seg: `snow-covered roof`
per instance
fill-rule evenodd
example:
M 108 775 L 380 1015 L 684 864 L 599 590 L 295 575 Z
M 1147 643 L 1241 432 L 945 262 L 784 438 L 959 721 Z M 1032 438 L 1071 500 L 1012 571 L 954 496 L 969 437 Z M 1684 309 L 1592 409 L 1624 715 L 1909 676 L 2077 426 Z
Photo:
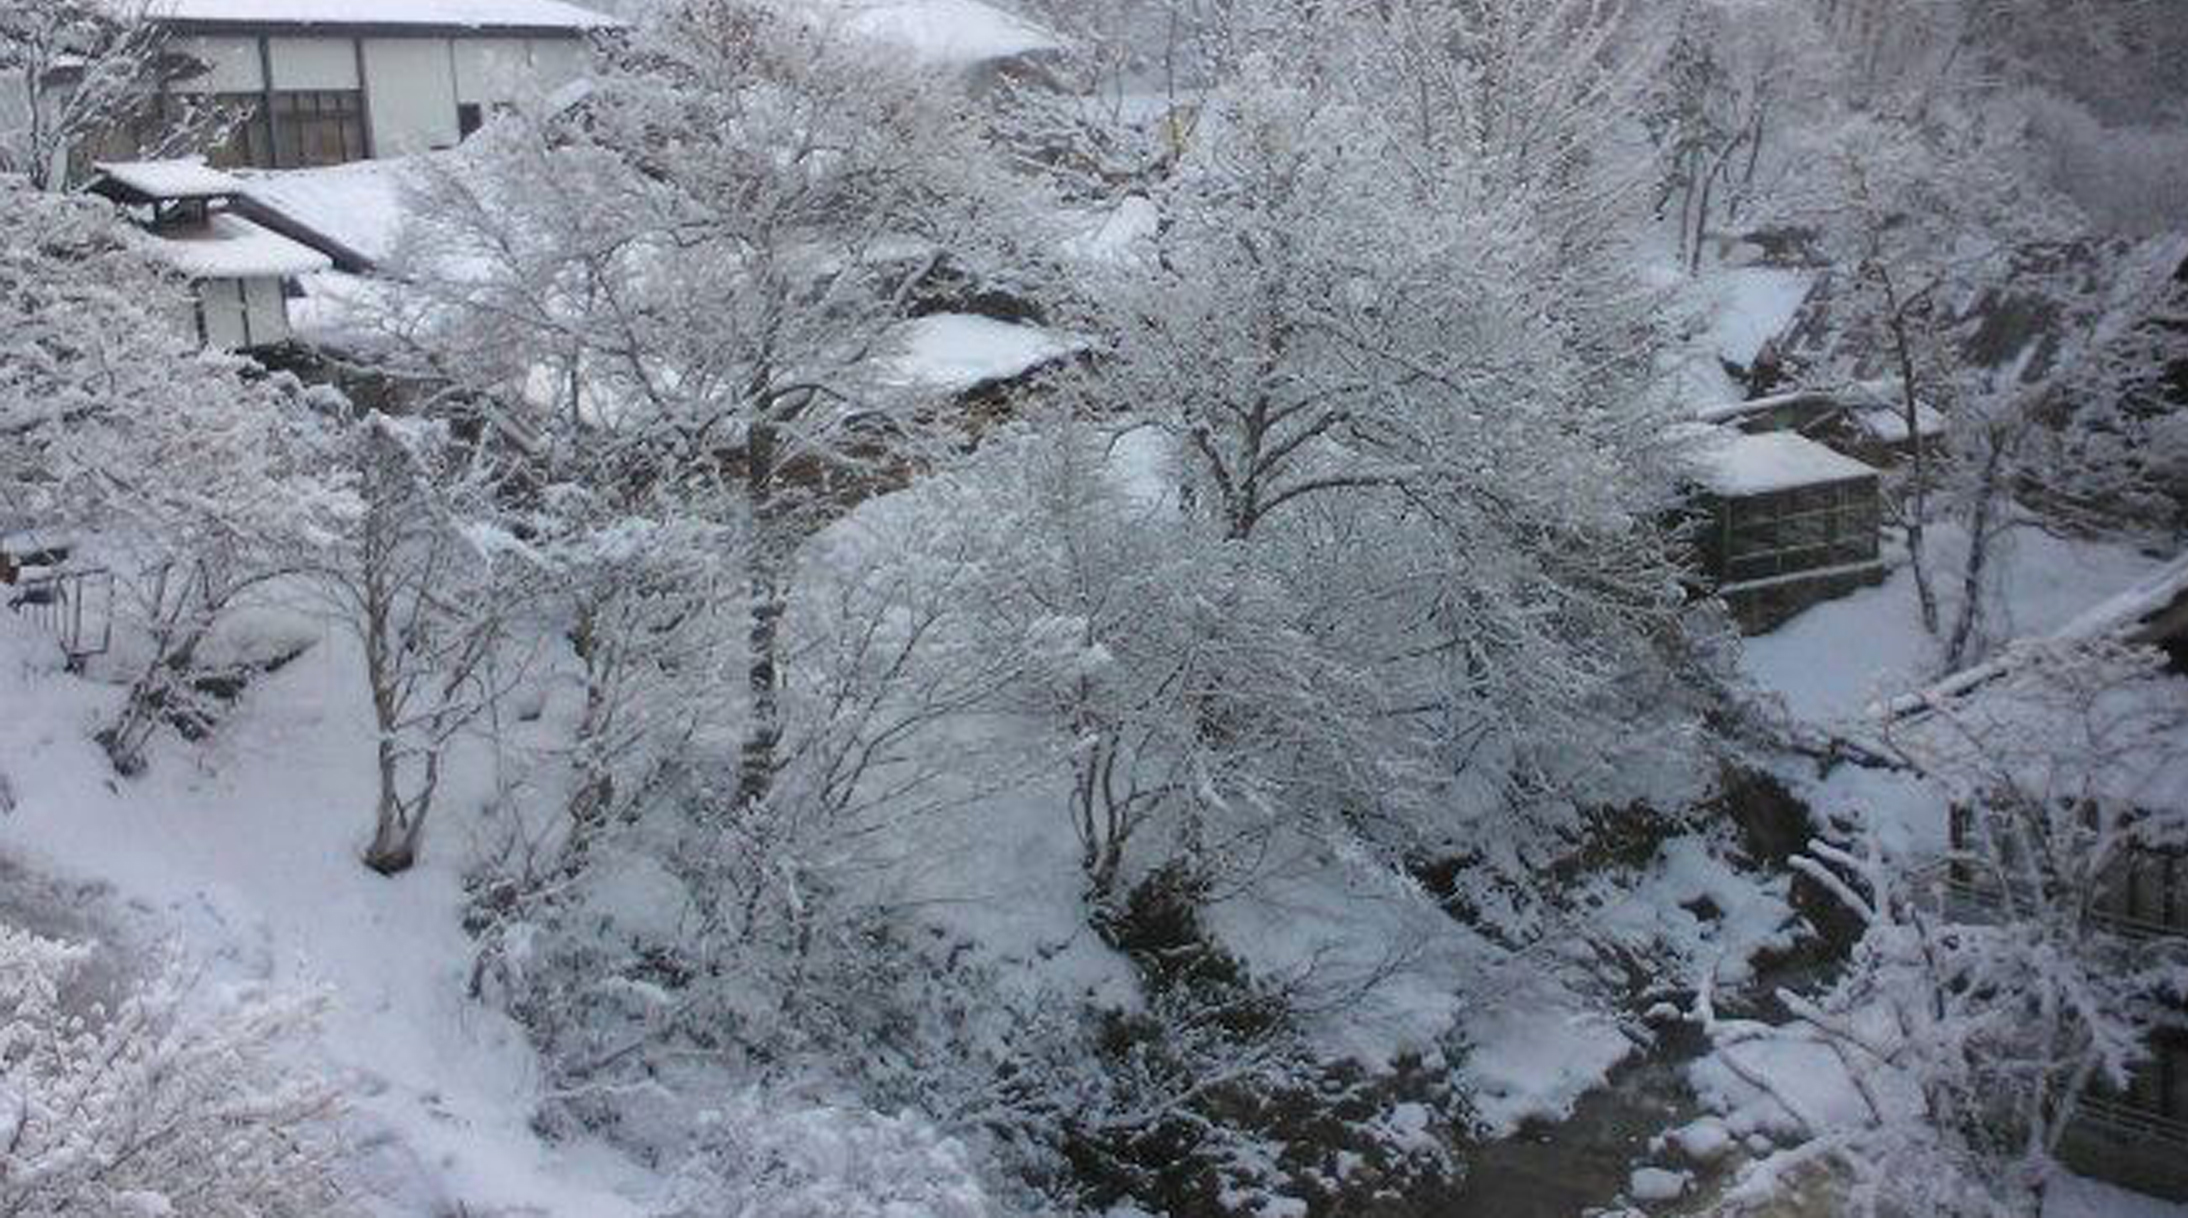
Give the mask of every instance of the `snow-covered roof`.
M 1848 422 L 1875 439 L 1887 443 L 1905 442 L 1908 431 L 1903 407 L 1888 382 L 1864 381 L 1830 387 L 1798 389 L 1757 398 L 1698 407 L 1692 413 L 1697 420 L 1709 423 L 1733 423 L 1782 410 L 1804 411 L 1814 417 L 1843 412 Z M 1946 426 L 1943 414 L 1918 401 L 1915 414 L 1922 437 L 1942 436 Z
M 1742 367 L 1753 364 L 1765 343 L 1783 333 L 1797 315 L 1816 279 L 1814 272 L 1764 267 L 1747 267 L 1723 273 L 1715 287 L 1719 305 L 1708 337 L 1716 353 Z
M 616 19 L 561 0 L 154 0 L 149 11 L 154 18 L 181 25 L 429 27 L 468 30 L 564 31 L 572 34 L 619 25 Z
M 373 262 L 384 260 L 392 253 L 405 216 L 404 185 L 410 162 L 397 158 L 310 169 L 248 171 L 241 175 L 244 191 L 251 200 Z
M 968 66 L 1061 49 L 1059 38 L 1031 22 L 980 0 L 803 0 L 799 10 L 823 23 L 866 38 L 900 47 L 927 64 Z
M 202 156 L 181 159 L 126 162 L 99 162 L 93 167 L 103 177 L 147 199 L 156 200 L 178 200 L 223 198 L 242 193 L 244 186 L 236 178 L 207 166 Z
M 327 269 L 333 265 L 327 256 L 240 217 L 216 211 L 203 228 L 141 235 L 150 253 L 192 280 L 290 277 Z
M 1012 379 L 1083 349 L 1083 343 L 1037 327 L 1013 324 L 975 315 L 939 314 L 915 319 L 901 328 L 895 354 L 887 363 L 886 380 L 899 385 L 963 392 L 993 382 Z
M 1909 429 L 1903 408 L 1885 405 L 1867 405 L 1854 410 L 1848 415 L 1853 424 L 1877 441 L 1889 444 L 1905 443 L 1909 438 Z M 1918 401 L 1916 408 L 1916 423 L 1920 437 L 1926 439 L 1941 437 L 1946 429 L 1945 416 Z
M 1716 494 L 1733 497 L 1759 495 L 1801 487 L 1875 477 L 1875 469 L 1795 433 L 1777 432 L 1750 435 L 1713 429 L 1717 434 L 1698 441 L 1694 449 L 1700 482 Z

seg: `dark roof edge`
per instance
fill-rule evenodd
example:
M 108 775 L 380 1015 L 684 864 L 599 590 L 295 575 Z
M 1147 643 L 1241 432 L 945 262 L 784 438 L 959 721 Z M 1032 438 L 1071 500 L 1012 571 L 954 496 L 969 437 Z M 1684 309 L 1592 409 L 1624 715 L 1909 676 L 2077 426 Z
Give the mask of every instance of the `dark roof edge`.
M 338 270 L 355 275 L 369 275 L 377 269 L 375 260 L 349 245 L 298 219 L 279 207 L 247 192 L 230 198 L 229 210 L 268 229 L 328 256 Z
M 485 23 L 480 24 L 293 20 L 289 21 L 250 21 L 164 17 L 155 16 L 152 21 L 179 34 L 214 36 L 322 36 L 354 38 L 514 37 L 575 40 L 622 28 L 620 24 L 604 18 L 602 24 L 590 26 L 505 24 Z

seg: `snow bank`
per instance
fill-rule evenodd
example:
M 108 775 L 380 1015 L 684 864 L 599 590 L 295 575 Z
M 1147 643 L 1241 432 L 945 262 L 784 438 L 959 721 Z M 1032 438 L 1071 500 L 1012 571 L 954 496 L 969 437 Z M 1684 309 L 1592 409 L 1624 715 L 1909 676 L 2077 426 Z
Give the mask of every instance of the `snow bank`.
M 324 989 L 329 999 L 320 1051 L 344 1087 L 356 1146 L 368 1156 L 363 1184 L 390 1216 L 430 1212 L 530 1210 L 559 1218 L 616 1218 L 643 1212 L 616 1191 L 583 1178 L 615 1172 L 589 1147 L 549 1148 L 528 1127 L 537 1097 L 531 1046 L 515 1023 L 464 998 L 472 946 L 461 928 L 462 866 L 474 841 L 491 831 L 479 813 L 497 778 L 476 748 L 459 756 L 421 868 L 394 881 L 366 872 L 357 853 L 370 827 L 373 785 L 370 719 L 347 635 L 326 628 L 306 656 L 257 683 L 215 739 L 195 748 L 163 740 L 142 779 L 117 782 L 90 734 L 113 710 L 119 691 L 62 673 L 54 647 L 13 614 L 0 615 L 0 766 L 15 794 L 15 812 L 0 819 L 0 852 L 45 873 L 102 880 L 181 940 L 212 984 L 270 982 L 286 990 Z M 594 1158 L 580 1173 L 573 1158 Z
M 1570 1114 L 1580 1096 L 1598 1086 L 1636 1048 L 1608 1015 L 1573 1011 L 1569 994 L 1546 1001 L 1537 988 L 1519 984 L 1499 998 L 1491 1009 L 1470 1013 L 1466 1027 L 1474 1047 L 1462 1069 L 1482 1131 L 1493 1138 L 1511 1136 L 1527 1119 L 1561 1119 Z
M 935 314 L 908 322 L 898 331 L 895 356 L 886 362 L 883 378 L 892 384 L 963 392 L 990 383 L 1013 379 L 1083 349 L 1084 343 L 1034 326 L 1012 324 L 977 315 Z
M 1672 980 L 1688 986 L 1701 980 L 1699 969 L 1709 969 L 1721 985 L 1740 985 L 1752 978 L 1752 961 L 1764 951 L 1789 949 L 1795 942 L 1798 918 L 1789 901 L 1789 880 L 1783 875 L 1764 880 L 1738 871 L 1711 850 L 1705 838 L 1685 837 L 1667 843 L 1640 882 L 1626 886 L 1599 884 L 1613 895 L 1594 910 L 1590 919 L 1599 931 L 1635 952 L 1645 953 L 1658 947 L 1669 950 L 1688 974 Z
M 1931 680 L 1940 661 L 1938 645 L 1921 627 L 1910 571 L 1899 564 L 1886 583 L 1813 607 L 1773 632 L 1745 641 L 1741 667 L 1757 684 L 1781 697 L 1790 715 L 1809 723 L 1841 724 L 1865 719 L 1871 704 Z M 2059 631 L 2098 603 L 2154 579 L 2166 565 L 2127 546 L 2063 540 L 2037 530 L 2020 528 L 1996 544 L 1997 604 L 2004 607 L 1989 624 L 1997 635 L 2043 635 Z M 1940 571 L 1955 570 L 1964 546 L 1964 532 L 1941 523 L 1928 530 L 1932 559 Z M 1941 580 L 1940 592 L 1947 619 L 1956 608 L 1954 580 Z

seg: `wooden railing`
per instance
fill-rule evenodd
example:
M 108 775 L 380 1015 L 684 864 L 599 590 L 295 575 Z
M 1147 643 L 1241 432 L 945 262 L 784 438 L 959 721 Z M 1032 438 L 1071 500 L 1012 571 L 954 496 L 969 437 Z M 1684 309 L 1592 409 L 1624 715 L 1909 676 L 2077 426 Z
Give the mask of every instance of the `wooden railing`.
M 1942 908 L 1980 921 L 1996 917 L 2002 904 L 2001 895 L 1991 886 L 1952 877 L 1949 864 L 1940 863 L 1927 870 L 1923 878 L 1936 885 Z M 2144 941 L 2163 938 L 2188 938 L 2188 926 L 2174 925 L 2100 907 L 2090 911 L 2091 920 L 2100 929 L 2126 938 Z
M 105 653 L 112 644 L 114 580 L 111 572 L 103 569 L 63 570 L 26 577 L 5 589 L 8 606 L 57 639 L 72 666 L 79 666 L 88 658 Z
M 2076 1108 L 2074 1120 L 2091 1130 L 2115 1139 L 2157 1143 L 2181 1147 L 2188 1156 L 2188 1122 L 2115 1098 L 2084 1095 Z

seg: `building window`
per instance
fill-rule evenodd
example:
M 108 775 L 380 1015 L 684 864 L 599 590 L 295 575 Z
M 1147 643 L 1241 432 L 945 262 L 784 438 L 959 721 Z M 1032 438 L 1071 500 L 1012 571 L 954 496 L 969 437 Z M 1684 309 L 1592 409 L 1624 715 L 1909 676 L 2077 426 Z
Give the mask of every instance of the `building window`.
M 273 138 L 278 167 L 286 168 L 336 165 L 366 158 L 362 94 L 354 90 L 283 91 L 272 95 Z
M 458 121 L 460 138 L 467 139 L 481 128 L 484 122 L 484 108 L 478 103 L 461 103 L 458 107 Z
M 321 91 L 280 91 L 271 95 L 270 114 L 267 95 L 255 93 L 218 94 L 211 99 L 230 123 L 227 141 L 208 152 L 208 161 L 217 168 L 293 168 L 332 165 L 367 159 L 362 91 L 353 90 L 325 90 Z M 178 99 L 170 99 L 169 116 L 178 118 L 183 109 Z

